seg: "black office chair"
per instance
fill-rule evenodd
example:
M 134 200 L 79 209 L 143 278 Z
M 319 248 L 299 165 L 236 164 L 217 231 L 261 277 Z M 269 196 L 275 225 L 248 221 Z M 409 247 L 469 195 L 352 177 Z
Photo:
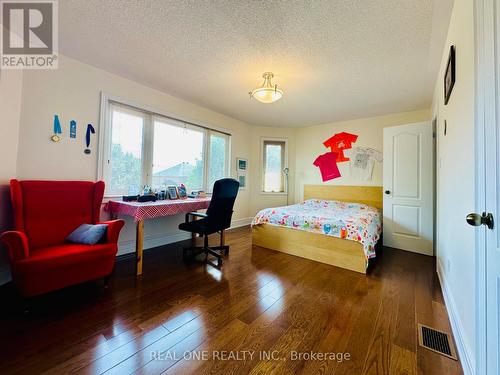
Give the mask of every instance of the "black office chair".
M 185 222 L 179 225 L 179 229 L 204 236 L 204 243 L 203 247 L 192 247 L 184 249 L 184 259 L 187 259 L 187 253 L 190 252 L 196 255 L 204 252 L 206 263 L 208 260 L 208 255 L 211 254 L 217 258 L 217 267 L 222 267 L 222 253 L 229 254 L 229 246 L 223 245 L 223 230 L 230 228 L 234 204 L 239 188 L 239 181 L 229 178 L 217 180 L 214 184 L 211 201 L 206 214 L 194 212 L 187 213 Z M 220 233 L 220 246 L 209 247 L 208 242 L 208 236 L 216 232 Z M 190 221 L 190 217 L 202 217 L 198 220 Z

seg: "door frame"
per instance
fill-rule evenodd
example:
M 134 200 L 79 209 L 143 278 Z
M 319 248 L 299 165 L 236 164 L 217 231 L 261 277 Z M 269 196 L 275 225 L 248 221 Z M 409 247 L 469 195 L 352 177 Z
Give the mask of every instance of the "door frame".
M 488 42 L 495 41 L 495 22 L 494 9 L 498 0 L 474 0 L 475 32 L 475 122 L 474 126 L 475 136 L 474 142 L 475 148 L 475 212 L 486 212 L 486 171 L 485 138 L 487 122 L 493 120 L 492 111 L 486 111 L 491 100 L 496 101 L 495 74 L 495 61 L 494 52 L 486 47 Z M 476 320 L 475 325 L 476 333 L 475 368 L 476 374 L 486 374 L 486 362 L 487 338 L 486 334 L 487 324 L 487 299 L 486 294 L 487 290 L 486 259 L 486 232 L 482 230 L 475 230 L 475 258 L 476 264 L 475 268 L 476 296 L 475 300 Z

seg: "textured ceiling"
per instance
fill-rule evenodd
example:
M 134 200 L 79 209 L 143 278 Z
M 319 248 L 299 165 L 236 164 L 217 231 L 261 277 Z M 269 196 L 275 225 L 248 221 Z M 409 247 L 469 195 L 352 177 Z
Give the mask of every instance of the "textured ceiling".
M 267 126 L 302 126 L 425 108 L 429 107 L 448 23 L 452 0 L 363 0 L 297 1 L 211 1 L 65 0 L 59 2 L 60 49 L 63 54 L 145 84 L 252 124 Z M 260 84 L 263 71 L 275 72 L 275 81 L 284 91 L 283 99 L 273 104 L 267 105 L 249 99 L 248 92 Z

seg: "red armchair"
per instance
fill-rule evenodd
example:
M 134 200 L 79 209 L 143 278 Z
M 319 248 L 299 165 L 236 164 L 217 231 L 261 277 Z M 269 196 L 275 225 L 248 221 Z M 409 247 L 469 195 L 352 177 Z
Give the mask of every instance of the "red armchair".
M 0 237 L 7 247 L 13 280 L 20 293 L 25 296 L 33 296 L 57 289 L 110 275 L 114 267 L 119 233 L 124 224 L 124 220 L 114 220 L 101 223 L 108 224 L 105 240 L 93 245 L 74 244 L 65 242 L 65 238 L 82 223 L 99 224 L 100 210 L 104 189 L 104 182 L 62 181 L 19 181 L 14 179 L 10 181 L 12 203 L 14 214 L 14 230 L 5 232 Z

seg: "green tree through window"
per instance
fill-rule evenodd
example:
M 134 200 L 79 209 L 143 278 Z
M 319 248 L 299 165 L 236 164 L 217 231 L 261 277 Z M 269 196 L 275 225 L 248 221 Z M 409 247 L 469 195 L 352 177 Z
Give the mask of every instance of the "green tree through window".
M 111 157 L 112 162 L 111 167 L 111 175 L 114 177 L 109 181 L 110 185 L 110 191 L 117 192 L 121 194 L 139 194 L 141 187 L 141 160 L 129 152 L 124 153 L 120 144 L 112 144 Z
M 211 190 L 215 181 L 224 177 L 225 177 L 225 163 L 227 159 L 226 152 L 226 139 L 225 137 L 212 134 L 210 137 L 210 157 L 208 181 L 208 189 Z

